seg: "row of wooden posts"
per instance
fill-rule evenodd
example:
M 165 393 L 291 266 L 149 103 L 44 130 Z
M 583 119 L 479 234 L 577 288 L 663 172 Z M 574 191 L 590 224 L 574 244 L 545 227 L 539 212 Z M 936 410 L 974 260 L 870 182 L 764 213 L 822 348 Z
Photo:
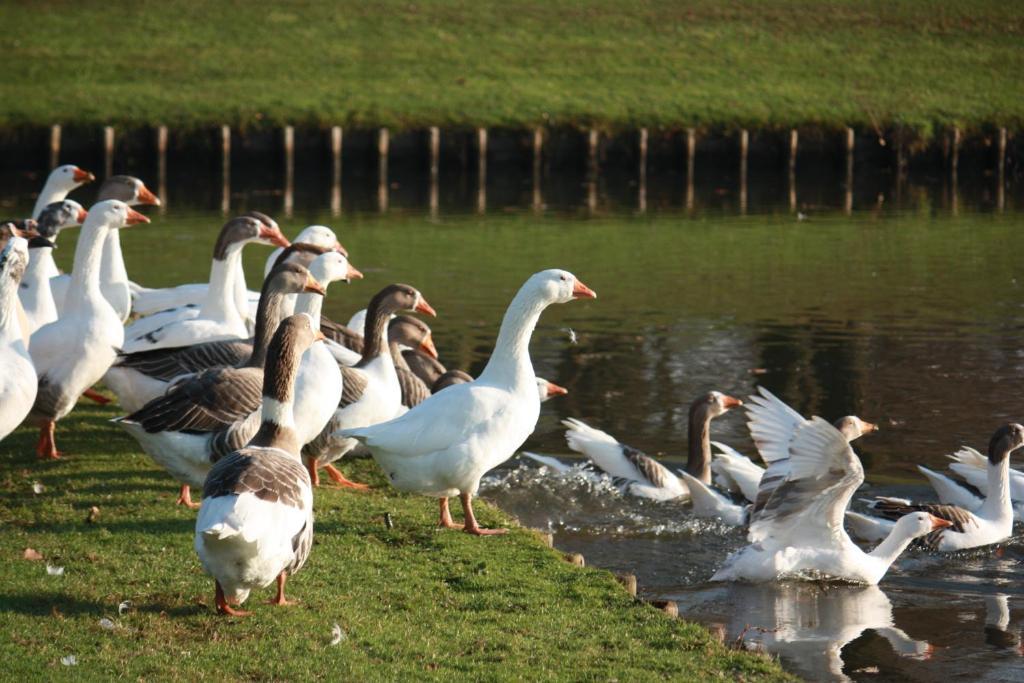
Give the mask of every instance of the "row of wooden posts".
M 285 164 L 284 213 L 290 217 L 294 207 L 295 128 L 287 125 L 281 134 Z M 330 150 L 332 161 L 331 210 L 334 215 L 340 215 L 343 128 L 336 126 L 330 129 Z M 597 180 L 600 169 L 599 158 L 600 132 L 591 128 L 587 135 L 587 206 L 592 212 L 597 206 Z M 378 207 L 381 212 L 388 211 L 388 165 L 390 134 L 388 128 L 379 128 L 377 134 L 378 174 Z M 430 213 L 436 215 L 439 203 L 440 128 L 431 126 L 429 134 Z M 475 134 L 478 160 L 476 209 L 482 214 L 487 208 L 486 188 L 488 133 L 487 128 L 477 128 Z M 532 133 L 533 189 L 532 204 L 535 210 L 542 210 L 544 205 L 541 187 L 544 128 L 535 128 Z M 228 213 L 230 201 L 231 128 L 225 124 L 220 130 L 220 144 L 222 160 L 222 211 Z M 638 183 L 637 210 L 646 211 L 647 178 L 648 128 L 638 130 Z M 787 163 L 788 175 L 788 202 L 791 211 L 797 212 L 796 170 L 799 138 L 798 130 L 792 128 L 788 137 Z M 845 213 L 852 213 L 855 134 L 853 128 L 845 128 Z M 694 186 L 697 131 L 691 128 L 686 130 L 686 209 L 694 208 Z M 739 210 L 746 214 L 749 131 L 743 128 L 739 133 Z M 997 209 L 1004 209 L 1005 166 L 1007 147 L 1007 128 L 1000 128 L 997 137 Z M 156 147 L 158 163 L 158 184 L 162 198 L 166 196 L 166 158 L 168 146 L 168 127 L 159 125 L 156 130 Z M 955 203 L 960 149 L 962 136 L 959 128 L 953 128 L 945 143 Z M 115 129 L 107 125 L 102 131 L 106 175 L 111 176 L 115 149 Z M 50 165 L 56 166 L 60 155 L 62 130 L 60 125 L 53 125 L 50 132 Z M 908 160 L 901 144 L 896 147 L 897 178 L 903 178 Z

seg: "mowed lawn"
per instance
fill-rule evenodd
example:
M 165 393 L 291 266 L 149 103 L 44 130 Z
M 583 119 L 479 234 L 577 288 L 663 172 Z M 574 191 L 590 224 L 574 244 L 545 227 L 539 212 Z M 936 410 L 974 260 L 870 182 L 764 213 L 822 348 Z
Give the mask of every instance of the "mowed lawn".
M 368 494 L 321 488 L 316 494 L 316 542 L 308 565 L 288 583 L 289 596 L 302 602 L 286 609 L 263 604 L 272 591 L 255 592 L 247 604 L 256 614 L 242 620 L 215 615 L 212 580 L 204 575 L 192 547 L 194 513 L 173 504 L 178 487 L 107 420 L 118 412 L 84 402 L 58 429 L 58 441 L 69 457 L 59 462 L 38 463 L 33 453 L 34 433 L 22 429 L 0 444 L 0 656 L 5 680 L 99 679 L 256 680 L 378 680 L 417 679 L 520 680 L 789 679 L 771 658 L 723 648 L 704 628 L 674 619 L 629 597 L 608 572 L 569 565 L 529 530 L 515 529 L 506 537 L 477 538 L 435 528 L 436 505 L 432 500 L 397 494 L 386 486 L 371 460 L 344 464 L 351 478 L 375 484 Z M 512 523 L 492 507 L 477 505 L 482 524 Z M 44 559 L 25 559 L 26 548 L 38 552 Z
M 1020 125 L 1024 117 L 1024 5 L 1003 0 L 773 0 L 646 2 L 554 0 L 414 0 L 373 2 L 306 0 L 274 4 L 185 0 L 98 1 L 13 0 L 0 4 L 0 126 L 60 123 L 179 126 L 241 125 L 454 126 L 594 125 L 610 128 L 638 126 L 909 126 L 925 136 L 942 126 Z

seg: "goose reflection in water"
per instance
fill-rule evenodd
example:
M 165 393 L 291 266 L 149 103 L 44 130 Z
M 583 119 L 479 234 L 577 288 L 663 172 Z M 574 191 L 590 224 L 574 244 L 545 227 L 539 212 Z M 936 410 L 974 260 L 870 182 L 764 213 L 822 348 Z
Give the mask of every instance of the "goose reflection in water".
M 1024 657 L 1024 642 L 1019 632 L 1009 630 L 1010 619 L 1009 596 L 1004 594 L 985 596 L 986 617 L 984 630 L 986 643 L 1001 649 L 1008 650 L 1012 649 Z
M 734 584 L 724 591 L 713 590 L 703 596 L 717 603 L 725 597 L 735 609 L 722 610 L 730 615 L 725 627 L 728 638 L 739 640 L 749 649 L 760 649 L 782 658 L 788 667 L 811 680 L 846 681 L 851 668 L 846 662 L 855 657 L 858 649 L 875 646 L 879 637 L 886 640 L 898 657 L 928 659 L 934 650 L 927 641 L 915 639 L 894 624 L 892 602 L 878 586 L 822 585 L 811 583 L 752 584 Z

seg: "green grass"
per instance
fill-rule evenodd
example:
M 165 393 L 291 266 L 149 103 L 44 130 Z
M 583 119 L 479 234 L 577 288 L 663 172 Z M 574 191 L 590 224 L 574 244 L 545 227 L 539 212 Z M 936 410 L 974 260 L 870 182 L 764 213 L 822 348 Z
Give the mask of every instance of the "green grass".
M 173 505 L 175 483 L 136 449 L 130 439 L 106 421 L 116 410 L 84 404 L 59 426 L 58 442 L 71 455 L 61 462 L 39 463 L 32 454 L 33 434 L 21 429 L 0 446 L 0 655 L 6 680 L 121 677 L 134 679 L 373 680 L 423 679 L 522 680 L 786 679 L 778 665 L 766 657 L 725 649 L 704 628 L 671 618 L 630 598 L 607 572 L 568 565 L 528 530 L 515 528 L 508 537 L 482 539 L 433 528 L 436 506 L 430 499 L 400 495 L 387 488 L 370 460 L 345 465 L 352 477 L 374 483 L 374 491 L 362 494 L 323 489 L 316 493 L 316 542 L 308 565 L 289 582 L 289 595 L 302 603 L 289 609 L 260 604 L 271 592 L 254 593 L 249 603 L 256 615 L 242 620 L 214 614 L 212 580 L 203 574 L 192 548 L 194 513 Z M 500 512 L 482 503 L 477 507 L 483 524 L 511 524 Z M 329 645 L 335 622 L 347 635 L 339 645 Z M 45 561 L 22 560 L 26 547 L 42 553 Z M 47 563 L 66 568 L 63 576 L 48 575 Z M 76 655 L 77 667 L 63 667 L 61 657 Z M 92 505 L 100 510 L 95 523 L 86 521 Z M 130 599 L 133 607 L 119 615 L 119 603 Z M 389 511 L 395 527 L 387 530 L 382 517 Z M 113 630 L 100 627 L 103 617 L 115 622 Z M 33 482 L 44 484 L 43 493 L 33 493 Z
M 430 125 L 453 126 L 596 125 L 609 128 L 638 126 L 909 126 L 926 137 L 939 126 L 1020 125 L 1024 118 L 1024 14 L 1019 3 L 991 0 L 954 1 L 892 0 L 761 0 L 622 3 L 618 0 L 414 1 L 372 3 L 324 0 L 281 3 L 275 8 L 245 2 L 45 0 L 0 5 L 0 126 L 62 123 L 181 126 L 278 124 L 415 127 Z

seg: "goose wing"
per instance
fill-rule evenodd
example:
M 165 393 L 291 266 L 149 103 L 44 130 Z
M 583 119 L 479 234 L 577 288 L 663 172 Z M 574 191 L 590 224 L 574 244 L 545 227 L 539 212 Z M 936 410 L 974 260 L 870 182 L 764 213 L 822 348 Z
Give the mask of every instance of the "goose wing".
M 778 481 L 763 483 L 759 489 L 749 533 L 752 542 L 769 539 L 790 545 L 832 547 L 842 538 L 844 514 L 854 493 L 864 480 L 863 466 L 842 433 L 820 417 L 815 417 L 796 429 L 790 445 L 785 477 Z
M 141 424 L 148 433 L 168 431 L 200 433 L 214 431 L 247 417 L 261 406 L 263 377 L 262 368 L 219 368 L 200 373 L 175 385 L 165 394 L 154 399 L 124 419 Z
M 233 340 L 203 343 L 181 347 L 174 347 L 123 354 L 115 361 L 115 366 L 133 369 L 151 378 L 167 381 L 182 375 L 191 374 L 222 366 L 237 366 L 247 359 L 253 350 L 251 341 Z
M 339 323 L 331 320 L 321 314 L 320 329 L 324 335 L 333 341 L 359 354 L 363 353 L 364 341 L 364 336 Z
M 762 458 L 769 466 L 776 461 L 788 459 L 790 455 L 789 446 L 798 428 L 805 424 L 807 420 L 765 388 L 758 387 L 759 395 L 751 395 L 747 406 L 748 426 L 756 447 Z

